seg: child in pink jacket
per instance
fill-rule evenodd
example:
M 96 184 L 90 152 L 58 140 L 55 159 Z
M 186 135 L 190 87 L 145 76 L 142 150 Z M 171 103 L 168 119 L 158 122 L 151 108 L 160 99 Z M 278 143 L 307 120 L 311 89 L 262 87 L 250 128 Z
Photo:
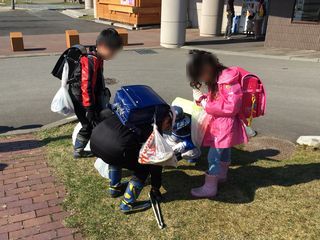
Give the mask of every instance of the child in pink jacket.
M 187 65 L 187 73 L 190 79 L 190 85 L 194 88 L 193 93 L 194 100 L 200 105 L 202 105 L 205 110 L 212 118 L 204 136 L 203 146 L 209 147 L 208 162 L 208 170 L 205 174 L 205 182 L 203 186 L 191 189 L 191 193 L 194 197 L 205 198 L 214 197 L 217 193 L 218 187 L 218 183 L 226 181 L 228 169 L 231 161 L 231 147 L 244 143 L 248 141 L 244 125 L 239 116 L 242 104 L 242 91 L 239 82 L 239 71 L 234 67 L 226 67 L 221 64 L 216 56 L 208 52 L 196 50 L 190 51 L 190 59 Z M 208 94 L 204 94 L 199 90 L 202 84 L 206 85 L 208 89 Z

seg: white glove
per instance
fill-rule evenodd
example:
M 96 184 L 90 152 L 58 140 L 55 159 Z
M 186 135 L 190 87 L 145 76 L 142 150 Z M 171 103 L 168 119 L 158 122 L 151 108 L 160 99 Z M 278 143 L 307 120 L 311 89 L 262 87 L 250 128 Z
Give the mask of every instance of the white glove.
M 203 99 L 200 103 L 203 108 L 205 109 L 206 108 L 207 100 L 208 99 Z
M 176 153 L 180 153 L 185 150 L 186 144 L 183 142 L 181 142 L 172 147 L 173 151 Z
M 193 89 L 193 97 L 194 101 L 199 101 L 202 96 L 204 95 L 201 91 L 197 89 Z

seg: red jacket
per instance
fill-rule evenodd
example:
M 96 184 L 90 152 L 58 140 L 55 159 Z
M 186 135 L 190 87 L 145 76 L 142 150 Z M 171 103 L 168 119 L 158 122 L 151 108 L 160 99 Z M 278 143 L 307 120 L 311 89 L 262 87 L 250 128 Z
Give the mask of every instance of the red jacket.
M 100 58 L 94 55 L 88 54 L 90 55 L 84 56 L 82 57 L 80 61 L 81 65 L 81 89 L 82 103 L 83 107 L 88 108 L 93 107 L 96 105 L 98 96 L 97 97 L 97 93 L 100 93 L 101 89 L 102 88 L 103 88 L 103 60 Z

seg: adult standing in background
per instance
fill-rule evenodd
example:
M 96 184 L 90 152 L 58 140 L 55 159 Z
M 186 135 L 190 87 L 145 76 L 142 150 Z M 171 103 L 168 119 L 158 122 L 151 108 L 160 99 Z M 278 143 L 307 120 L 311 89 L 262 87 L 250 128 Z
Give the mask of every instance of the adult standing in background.
M 264 0 L 259 0 L 259 1 L 255 6 L 254 13 L 255 11 L 254 22 L 254 29 L 255 39 L 260 39 L 262 36 L 262 26 L 264 18 L 266 14 L 266 8 Z
M 225 38 L 230 39 L 231 39 L 232 31 L 233 19 L 235 15 L 234 4 L 234 0 L 228 0 L 227 3 L 227 25 L 226 29 Z

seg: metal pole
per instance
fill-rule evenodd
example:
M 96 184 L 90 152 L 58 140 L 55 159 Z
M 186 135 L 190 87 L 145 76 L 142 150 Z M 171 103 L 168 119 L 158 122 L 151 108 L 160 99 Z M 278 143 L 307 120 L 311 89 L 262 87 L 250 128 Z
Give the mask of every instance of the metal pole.
M 14 10 L 15 10 L 15 0 L 11 0 L 11 9 Z

